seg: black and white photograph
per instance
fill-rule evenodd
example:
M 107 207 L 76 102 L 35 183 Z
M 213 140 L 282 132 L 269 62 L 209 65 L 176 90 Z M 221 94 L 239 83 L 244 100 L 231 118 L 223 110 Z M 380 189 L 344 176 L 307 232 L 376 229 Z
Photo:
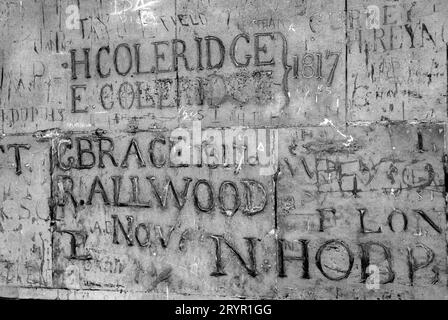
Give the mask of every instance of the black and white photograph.
M 273 316 L 284 308 L 298 309 L 301 301 L 383 300 L 448 300 L 447 236 L 448 120 L 448 0 L 0 0 L 0 298 L 4 300 L 126 300 L 171 301 L 159 310 L 165 316 L 180 319 L 238 316 Z

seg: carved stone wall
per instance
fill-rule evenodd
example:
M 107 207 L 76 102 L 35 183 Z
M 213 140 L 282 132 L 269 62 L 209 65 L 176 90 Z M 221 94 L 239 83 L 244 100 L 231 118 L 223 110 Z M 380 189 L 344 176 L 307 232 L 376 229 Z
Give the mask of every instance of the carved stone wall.
M 0 124 L 0 297 L 64 299 L 163 298 L 377 299 L 443 299 L 447 298 L 446 183 L 448 159 L 446 147 L 448 38 L 447 29 L 448 3 L 444 0 L 393 1 L 337 0 L 48 0 L 26 1 L 7 0 L 0 2 Z

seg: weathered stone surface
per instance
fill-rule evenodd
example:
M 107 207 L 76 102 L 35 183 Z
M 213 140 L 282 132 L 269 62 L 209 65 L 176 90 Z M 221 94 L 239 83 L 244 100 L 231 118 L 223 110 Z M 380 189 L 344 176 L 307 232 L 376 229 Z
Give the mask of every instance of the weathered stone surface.
M 369 264 L 378 265 L 381 273 L 380 282 L 388 282 L 378 296 L 389 293 L 395 296 L 421 298 L 428 294 L 414 288 L 430 286 L 441 296 L 445 290 L 446 274 L 439 271 L 445 269 L 445 233 L 444 228 L 446 224 L 444 190 L 443 148 L 445 132 L 443 126 L 433 125 L 418 125 L 389 124 L 351 127 L 344 136 L 334 128 L 303 128 L 285 131 L 283 150 L 279 150 L 279 157 L 283 159 L 278 191 L 279 197 L 279 238 L 284 239 L 285 257 L 302 257 L 303 249 L 300 240 L 308 240 L 309 264 L 309 280 L 304 280 L 303 262 L 285 261 L 286 277 L 283 283 L 285 294 L 296 296 L 295 288 L 304 282 L 317 284 L 330 278 L 346 278 L 346 280 L 337 282 L 330 296 L 372 296 L 371 291 L 359 292 L 360 287 L 365 289 L 366 269 Z M 431 267 L 413 272 L 408 263 L 414 255 L 420 263 L 431 261 Z M 427 145 L 422 144 L 423 152 L 415 143 L 419 134 Z M 321 259 L 316 255 L 326 241 L 335 241 L 323 249 Z M 362 262 L 371 256 L 370 263 Z M 319 261 L 325 274 L 319 270 Z M 426 252 L 431 256 L 427 261 Z M 292 280 L 298 284 L 291 285 Z
M 1 241 L 0 252 L 0 281 L 1 285 L 25 287 L 44 287 L 51 286 L 52 282 L 51 268 L 52 262 L 52 248 L 50 228 L 50 219 L 48 203 L 48 197 L 50 189 L 49 154 L 48 145 L 37 143 L 35 138 L 20 136 L 11 136 L 0 139 L 0 148 L 2 163 L 0 170 L 1 174 L 1 198 L 2 204 L 0 208 L 0 237 Z
M 398 3 L 375 1 L 364 3 L 349 0 L 348 37 L 348 104 L 347 121 L 407 120 L 442 121 L 446 119 L 446 44 L 444 32 L 445 18 L 448 8 L 447 3 L 443 1 L 402 1 Z M 365 29 L 365 9 L 366 5 L 376 5 L 381 8 L 380 29 Z
M 0 141 L 1 174 L 0 207 L 0 297 L 64 299 L 257 298 L 292 299 L 388 299 L 447 298 L 446 209 L 446 165 L 447 59 L 446 22 L 448 6 L 445 0 L 418 1 L 304 0 L 284 1 L 160 0 L 30 1 L 7 0 L 0 3 L 0 114 L 2 133 Z
M 172 162 L 150 157 L 149 146 L 154 139 L 165 139 L 164 134 L 159 132 L 144 132 L 134 135 L 71 136 L 71 139 L 84 139 L 92 142 L 96 151 L 99 139 L 111 138 L 116 141 L 113 152 L 117 167 L 108 159 L 104 159 L 104 169 L 98 168 L 99 154 L 94 150 L 94 157 L 83 157 L 84 165 L 93 164 L 93 169 L 79 169 L 78 161 L 73 162 L 78 168 L 63 170 L 67 164 L 67 159 L 78 156 L 73 152 L 56 158 L 60 159 L 53 173 L 53 180 L 57 229 L 53 242 L 54 253 L 53 278 L 57 287 L 78 289 L 99 288 L 113 290 L 118 288 L 139 291 L 166 291 L 159 283 L 169 281 L 172 293 L 243 296 L 249 292 L 253 295 L 274 297 L 275 270 L 257 271 L 264 260 L 266 264 L 275 264 L 273 200 L 271 176 L 258 176 L 258 168 L 248 168 L 234 176 L 234 167 L 223 168 L 174 166 Z M 74 237 L 82 246 L 82 250 L 73 251 L 69 243 Z M 238 251 L 244 262 L 242 266 L 237 256 L 232 254 L 232 248 Z M 247 252 L 249 246 L 253 246 L 254 264 Z M 132 155 L 133 148 L 141 150 L 142 158 Z M 65 138 L 57 138 L 54 144 L 63 146 Z M 217 256 L 223 262 L 217 262 L 216 250 L 223 251 Z M 132 149 L 126 161 L 126 155 L 130 145 Z M 201 281 L 205 277 L 209 277 L 210 281 Z

